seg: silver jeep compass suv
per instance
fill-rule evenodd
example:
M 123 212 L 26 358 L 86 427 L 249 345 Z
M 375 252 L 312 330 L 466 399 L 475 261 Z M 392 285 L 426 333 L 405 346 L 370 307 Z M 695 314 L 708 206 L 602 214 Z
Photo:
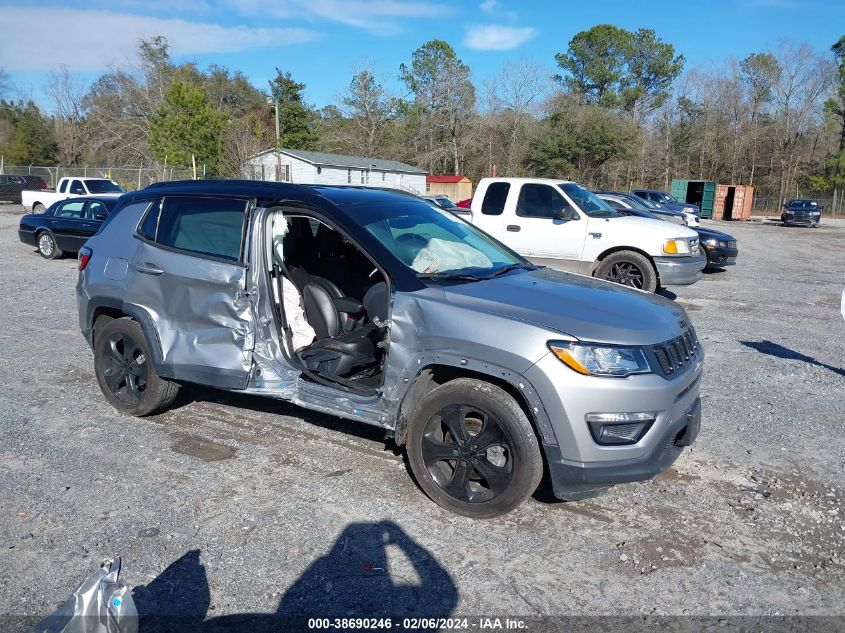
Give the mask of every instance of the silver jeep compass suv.
M 422 490 L 443 508 L 472 517 L 492 517 L 512 510 L 536 490 L 546 463 L 555 495 L 570 501 L 595 496 L 614 483 L 648 479 L 669 466 L 698 435 L 703 352 L 684 309 L 663 298 L 590 278 L 535 266 L 470 224 L 409 194 L 368 188 L 233 181 L 165 182 L 125 195 L 99 231 L 80 252 L 77 290 L 80 327 L 93 349 L 96 376 L 105 397 L 121 412 L 139 417 L 167 408 L 182 383 L 195 383 L 273 398 L 379 427 L 407 449 L 410 465 Z

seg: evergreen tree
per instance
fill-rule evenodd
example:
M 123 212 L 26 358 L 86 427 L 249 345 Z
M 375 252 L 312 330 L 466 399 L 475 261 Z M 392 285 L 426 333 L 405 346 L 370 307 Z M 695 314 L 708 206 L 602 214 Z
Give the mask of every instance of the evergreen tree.
M 284 73 L 277 68 L 277 74 L 274 80 L 270 82 L 271 96 L 278 106 L 279 132 L 278 147 L 303 150 L 310 150 L 314 148 L 317 138 L 314 128 L 316 115 L 310 107 L 304 102 L 303 95 L 305 84 L 294 81 L 290 73 Z
M 180 71 L 175 74 L 169 87 L 165 93 L 163 103 L 150 120 L 150 145 L 159 161 L 178 167 L 190 167 L 194 156 L 198 166 L 206 165 L 206 175 L 216 175 L 221 155 L 221 146 L 223 131 L 226 125 L 226 116 L 214 108 L 203 86 L 190 80 L 187 74 Z

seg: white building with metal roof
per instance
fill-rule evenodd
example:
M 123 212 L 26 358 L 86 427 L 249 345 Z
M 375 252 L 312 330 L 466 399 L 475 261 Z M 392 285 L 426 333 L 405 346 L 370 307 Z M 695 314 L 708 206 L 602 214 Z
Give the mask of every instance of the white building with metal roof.
M 247 159 L 244 177 L 255 180 L 288 182 L 306 184 L 340 184 L 383 187 L 398 189 L 421 195 L 425 193 L 427 171 L 398 161 L 327 153 L 321 152 L 272 148 L 254 155 Z

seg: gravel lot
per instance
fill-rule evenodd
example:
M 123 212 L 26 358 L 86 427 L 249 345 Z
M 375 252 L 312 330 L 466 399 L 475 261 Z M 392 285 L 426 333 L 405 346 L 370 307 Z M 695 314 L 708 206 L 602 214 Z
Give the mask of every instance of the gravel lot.
M 575 503 L 553 502 L 543 492 L 506 518 L 478 523 L 449 514 L 425 498 L 409 477 L 402 456 L 378 431 L 275 402 L 198 388 L 184 389 L 173 411 L 146 420 L 121 417 L 104 401 L 94 380 L 92 354 L 78 331 L 74 289 L 75 259 L 47 262 L 17 240 L 18 206 L 0 205 L 0 247 L 7 256 L 0 280 L 4 303 L 0 326 L 0 614 L 43 616 L 64 600 L 104 557 L 119 554 L 141 613 L 174 613 L 197 619 L 247 613 L 290 613 L 304 608 L 324 616 L 371 611 L 395 615 L 548 615 L 645 614 L 845 615 L 845 527 L 842 504 L 845 479 L 845 324 L 839 311 L 845 278 L 845 221 L 829 221 L 817 230 L 761 224 L 705 222 L 739 239 L 740 263 L 690 286 L 671 289 L 688 312 L 707 351 L 702 435 L 671 469 L 653 481 L 619 486 L 598 499 Z

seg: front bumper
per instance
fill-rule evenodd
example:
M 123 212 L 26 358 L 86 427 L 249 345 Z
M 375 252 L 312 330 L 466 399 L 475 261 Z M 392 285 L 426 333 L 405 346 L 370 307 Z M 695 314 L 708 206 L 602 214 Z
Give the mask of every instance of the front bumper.
M 735 265 L 738 254 L 738 249 L 722 248 L 714 248 L 712 249 L 706 249 L 707 255 L 707 268 L 718 268 Z
M 820 223 L 820 215 L 811 216 L 811 215 L 793 214 L 785 213 L 780 217 L 783 224 L 804 225 L 808 226 Z
M 707 264 L 707 256 L 700 254 L 688 257 L 655 257 L 654 261 L 659 277 L 661 285 L 689 285 L 694 283 L 700 279 L 703 275 L 702 271 Z
M 701 399 L 697 397 L 692 406 L 677 419 L 664 429 L 659 439 L 648 453 L 635 459 L 589 463 L 570 462 L 562 457 L 559 447 L 545 447 L 554 494 L 557 498 L 565 500 L 577 500 L 595 496 L 613 484 L 647 480 L 655 476 L 673 464 L 685 447 L 691 445 L 699 435 L 701 420 Z

